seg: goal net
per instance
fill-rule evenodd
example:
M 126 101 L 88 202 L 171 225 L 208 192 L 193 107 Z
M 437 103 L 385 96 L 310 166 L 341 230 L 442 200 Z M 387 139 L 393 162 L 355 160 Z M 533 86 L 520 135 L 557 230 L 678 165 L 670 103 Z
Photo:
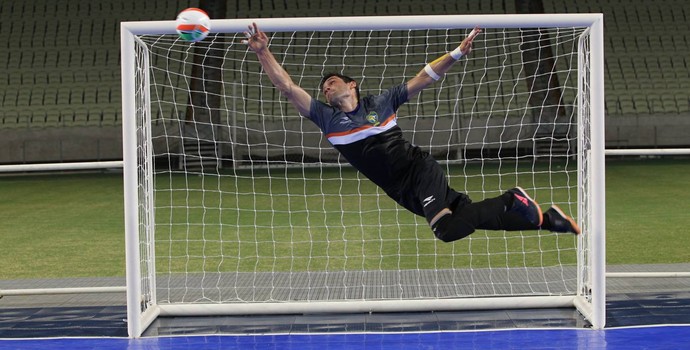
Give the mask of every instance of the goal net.
M 603 257 L 603 184 L 603 143 L 595 127 L 603 129 L 601 52 L 589 48 L 602 44 L 599 15 L 531 16 L 474 16 L 262 19 L 257 24 L 271 36 L 270 49 L 295 82 L 317 99 L 324 99 L 317 86 L 324 73 L 337 72 L 357 79 L 362 94 L 377 94 L 416 75 L 424 65 L 456 47 L 475 24 L 484 27 L 471 54 L 456 64 L 447 75 L 398 109 L 397 119 L 407 139 L 431 153 L 443 165 L 451 186 L 476 201 L 498 195 L 518 185 L 526 189 L 545 209 L 554 203 L 577 219 L 584 232 L 579 236 L 541 231 L 510 232 L 478 231 L 465 239 L 449 244 L 436 240 L 425 219 L 409 213 L 345 162 L 311 121 L 301 116 L 273 86 L 255 57 L 241 41 L 249 20 L 214 20 L 212 34 L 200 43 L 180 41 L 171 22 L 129 22 L 122 25 L 125 204 L 130 335 L 138 337 L 157 315 L 199 315 L 273 313 L 444 310 L 451 309 L 577 306 L 596 328 L 602 326 Z

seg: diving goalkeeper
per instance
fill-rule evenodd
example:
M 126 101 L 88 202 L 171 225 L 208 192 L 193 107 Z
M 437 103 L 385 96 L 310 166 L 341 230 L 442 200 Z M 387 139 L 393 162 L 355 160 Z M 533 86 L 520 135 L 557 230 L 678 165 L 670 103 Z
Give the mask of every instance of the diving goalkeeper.
M 429 153 L 405 140 L 401 129 L 396 122 L 396 112 L 399 107 L 442 76 L 462 57 L 471 53 L 473 39 L 482 31 L 479 27 L 475 28 L 456 49 L 428 64 L 414 77 L 404 83 L 390 88 L 379 95 L 360 96 L 357 82 L 348 76 L 334 73 L 325 75 L 321 81 L 320 88 L 326 99 L 326 103 L 313 98 L 303 89 L 295 84 L 287 72 L 277 61 L 268 48 L 268 37 L 254 22 L 245 33 L 246 39 L 242 41 L 255 53 L 264 71 L 274 85 L 302 115 L 313 121 L 322 131 L 330 143 L 360 172 L 383 190 L 387 195 L 412 213 L 425 217 L 436 237 L 446 243 L 465 238 L 477 229 L 514 231 L 543 229 L 558 232 L 580 233 L 580 229 L 573 219 L 554 206 L 543 213 L 538 204 L 520 187 L 513 188 L 497 197 L 474 202 L 466 195 L 450 188 L 443 169 Z

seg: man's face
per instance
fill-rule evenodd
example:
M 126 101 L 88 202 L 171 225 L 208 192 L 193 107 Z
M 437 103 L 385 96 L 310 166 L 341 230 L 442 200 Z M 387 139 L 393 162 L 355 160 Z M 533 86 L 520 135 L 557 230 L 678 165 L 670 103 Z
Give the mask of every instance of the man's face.
M 347 83 L 340 78 L 336 76 L 332 76 L 325 81 L 322 87 L 322 91 L 328 102 L 332 105 L 340 105 L 339 100 L 340 101 L 344 98 L 349 97 L 352 92 L 353 92 L 356 85 L 354 81 Z

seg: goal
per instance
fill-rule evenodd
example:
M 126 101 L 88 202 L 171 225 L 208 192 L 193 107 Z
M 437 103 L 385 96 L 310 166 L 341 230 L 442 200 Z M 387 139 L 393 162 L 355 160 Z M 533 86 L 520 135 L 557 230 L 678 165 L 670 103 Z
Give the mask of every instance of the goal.
M 338 72 L 357 79 L 362 94 L 376 94 L 413 77 L 424 65 L 456 47 L 476 24 L 485 30 L 475 41 L 474 49 L 445 76 L 399 109 L 397 119 L 409 140 L 432 153 L 446 171 L 451 186 L 477 200 L 493 197 L 519 184 L 545 208 L 554 203 L 577 219 L 583 231 L 579 236 L 541 231 L 509 232 L 479 231 L 450 245 L 436 239 L 424 219 L 407 212 L 349 166 L 328 143 L 316 126 L 300 115 L 271 84 L 254 55 L 242 42 L 243 32 L 253 20 L 212 20 L 212 34 L 203 42 L 191 43 L 178 39 L 173 21 L 121 23 L 125 210 L 129 335 L 138 338 L 158 316 L 309 313 L 314 312 L 367 312 L 550 307 L 576 307 L 596 329 L 604 327 L 604 167 L 603 20 L 600 14 L 550 14 L 538 15 L 423 16 L 257 19 L 258 25 L 271 36 L 270 49 L 298 84 L 319 99 L 318 81 L 325 73 Z

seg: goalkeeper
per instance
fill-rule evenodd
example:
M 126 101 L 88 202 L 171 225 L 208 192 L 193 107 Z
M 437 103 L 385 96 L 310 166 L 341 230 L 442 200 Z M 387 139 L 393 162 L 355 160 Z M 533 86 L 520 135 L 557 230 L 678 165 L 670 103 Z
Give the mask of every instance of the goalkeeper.
M 383 190 L 395 201 L 413 213 L 425 217 L 437 238 L 445 242 L 450 242 L 466 237 L 477 229 L 514 231 L 544 229 L 556 232 L 568 232 L 579 234 L 580 230 L 576 223 L 554 205 L 543 214 L 538 204 L 520 187 L 513 188 L 497 197 L 474 202 L 466 195 L 450 188 L 442 168 L 429 153 L 405 140 L 401 129 L 396 122 L 396 112 L 399 107 L 442 76 L 462 57 L 470 53 L 473 40 L 481 31 L 480 27 L 475 28 L 454 51 L 448 53 L 428 64 L 414 77 L 405 83 L 393 87 L 378 95 L 360 96 L 357 82 L 346 76 L 334 73 L 325 75 L 319 87 L 326 98 L 327 104 L 313 98 L 303 89 L 295 84 L 287 72 L 277 61 L 268 48 L 268 37 L 254 22 L 244 34 L 248 38 L 243 41 L 256 55 L 264 71 L 275 86 L 301 114 L 314 122 L 322 131 L 331 144 L 359 171 Z

